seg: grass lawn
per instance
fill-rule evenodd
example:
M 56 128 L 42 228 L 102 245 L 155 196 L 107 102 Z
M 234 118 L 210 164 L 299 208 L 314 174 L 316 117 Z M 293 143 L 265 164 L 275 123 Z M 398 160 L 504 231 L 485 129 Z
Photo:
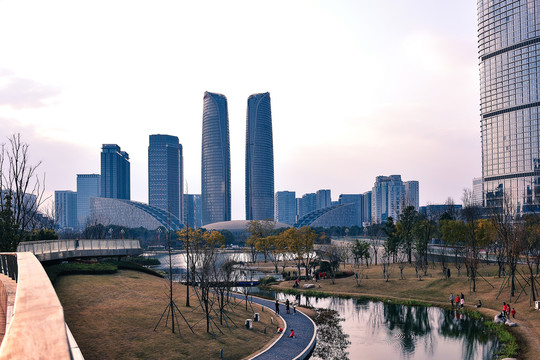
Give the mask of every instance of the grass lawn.
M 224 359 L 241 359 L 250 355 L 265 347 L 277 337 L 272 331 L 278 326 L 271 324 L 271 316 L 276 324 L 277 318 L 267 309 L 261 312 L 261 307 L 254 308 L 261 316 L 261 322 L 255 323 L 251 331 L 244 328 L 244 319 L 253 318 L 251 308 L 246 313 L 244 303 L 239 303 L 229 315 L 237 326 L 229 321 L 230 331 L 225 324 L 219 325 L 219 319 L 215 320 L 221 328 L 223 335 L 216 330 L 216 339 L 206 332 L 206 322 L 201 308 L 194 309 L 199 304 L 195 296 L 191 297 L 191 308 L 185 308 L 186 287 L 182 285 L 174 284 L 174 299 L 180 310 L 194 328 L 195 334 L 191 332 L 181 317 L 179 321 L 182 338 L 172 333 L 170 320 L 166 328 L 164 317 L 157 329 L 153 330 L 169 301 L 168 294 L 168 281 L 154 276 L 133 271 L 122 270 L 115 274 L 105 275 L 76 275 L 62 276 L 55 282 L 55 289 L 63 306 L 66 320 L 86 360 L 95 359 L 218 359 L 222 348 Z M 263 333 L 267 327 L 267 334 Z
M 394 264 L 388 283 L 383 279 L 381 266 L 362 267 L 363 270 L 358 270 L 349 265 L 344 269 L 363 272 L 363 277 L 358 287 L 354 276 L 335 280 L 335 285 L 329 278 L 318 282 L 309 281 L 316 284 L 315 291 L 343 294 L 355 296 L 377 297 L 383 299 L 392 298 L 406 300 L 416 300 L 439 306 L 450 306 L 448 299 L 450 293 L 465 295 L 465 304 L 467 308 L 474 308 L 479 299 L 484 304 L 480 311 L 489 319 L 493 319 L 494 315 L 501 312 L 503 302 L 510 302 L 512 307 L 516 309 L 516 322 L 518 326 L 510 329 L 518 339 L 521 350 L 521 359 L 534 359 L 539 357 L 540 351 L 540 311 L 534 309 L 534 305 L 529 307 L 529 296 L 523 293 L 516 304 L 515 300 L 521 291 L 521 287 L 516 293 L 516 297 L 510 299 L 510 292 L 508 286 L 503 287 L 502 293 L 496 298 L 504 279 L 497 277 L 497 266 L 481 264 L 480 272 L 486 279 L 478 278 L 475 292 L 470 292 L 469 285 L 465 269 L 461 269 L 461 276 L 457 277 L 457 270 L 451 265 L 452 276 L 449 280 L 445 280 L 439 266 L 429 267 L 428 274 L 419 281 L 416 276 L 414 268 L 407 266 L 404 271 L 405 280 L 399 280 L 399 268 Z M 291 289 L 293 282 L 287 281 L 273 287 L 279 289 Z M 526 286 L 525 291 L 529 294 L 531 288 Z M 523 278 L 518 279 L 524 284 Z M 286 269 L 293 271 L 293 267 Z M 306 282 L 302 281 L 301 286 Z

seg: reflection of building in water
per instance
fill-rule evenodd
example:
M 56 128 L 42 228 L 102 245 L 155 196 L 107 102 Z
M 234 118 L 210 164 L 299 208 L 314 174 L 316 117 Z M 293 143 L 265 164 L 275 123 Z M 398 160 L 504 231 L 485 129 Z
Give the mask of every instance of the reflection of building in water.
M 513 208 L 519 212 L 539 211 L 540 205 L 540 173 L 539 160 L 540 156 L 539 133 L 540 97 L 539 86 L 540 60 L 537 56 L 540 46 L 537 40 L 540 29 L 540 22 L 535 11 L 529 11 L 539 6 L 539 2 L 533 1 L 517 3 L 510 5 L 503 1 L 479 0 L 478 5 L 478 35 L 480 70 L 480 91 L 482 154 L 482 171 L 484 198 L 484 205 L 489 208 L 499 207 L 502 202 L 503 194 L 507 194 Z

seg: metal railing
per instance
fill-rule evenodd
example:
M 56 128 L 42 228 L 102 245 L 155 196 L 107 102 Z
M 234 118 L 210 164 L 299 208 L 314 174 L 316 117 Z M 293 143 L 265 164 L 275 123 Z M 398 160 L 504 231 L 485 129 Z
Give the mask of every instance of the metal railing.
M 17 259 L 16 254 L 0 254 L 0 267 L 1 267 L 0 271 L 5 275 L 9 276 L 12 280 L 17 281 L 18 275 L 18 270 Z
M 128 239 L 66 239 L 62 240 L 50 240 L 27 242 L 21 242 L 17 247 L 18 252 L 31 252 L 36 255 L 57 252 L 81 250 L 112 250 L 133 249 L 140 248 L 140 244 L 138 240 Z

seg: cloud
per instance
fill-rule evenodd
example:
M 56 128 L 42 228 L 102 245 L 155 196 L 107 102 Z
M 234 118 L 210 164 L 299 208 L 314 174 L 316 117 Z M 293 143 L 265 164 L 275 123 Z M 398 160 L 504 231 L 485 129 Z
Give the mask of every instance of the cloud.
M 56 97 L 60 94 L 60 89 L 50 86 L 41 84 L 33 80 L 15 76 L 11 71 L 4 69 L 0 69 L 0 106 L 8 106 L 16 109 L 27 108 L 37 108 L 47 106 L 46 100 Z

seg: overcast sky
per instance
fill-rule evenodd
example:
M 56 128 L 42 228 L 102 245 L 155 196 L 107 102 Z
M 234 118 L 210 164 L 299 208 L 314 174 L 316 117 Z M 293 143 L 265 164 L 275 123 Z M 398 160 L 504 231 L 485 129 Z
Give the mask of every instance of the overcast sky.
M 184 151 L 184 172 L 190 193 L 200 193 L 203 91 L 218 92 L 228 97 L 232 176 L 232 219 L 244 219 L 245 129 L 247 99 L 252 93 L 270 92 L 273 118 L 275 191 L 296 191 L 297 197 L 321 189 L 331 189 L 333 201 L 342 193 L 361 193 L 371 189 L 377 175 L 401 174 L 403 179 L 420 181 L 420 204 L 442 203 L 450 196 L 459 204 L 464 188 L 472 188 L 472 178 L 481 175 L 481 158 L 476 11 L 476 2 L 468 0 L 306 1 L 54 1 L 0 0 L 0 143 L 5 143 L 10 134 L 19 133 L 30 146 L 32 161 L 42 161 L 41 172 L 46 174 L 46 188 L 50 195 L 56 190 L 76 190 L 76 173 L 99 173 L 101 144 L 116 143 L 131 156 L 131 200 L 148 202 L 148 135 L 159 134 L 178 135 Z

